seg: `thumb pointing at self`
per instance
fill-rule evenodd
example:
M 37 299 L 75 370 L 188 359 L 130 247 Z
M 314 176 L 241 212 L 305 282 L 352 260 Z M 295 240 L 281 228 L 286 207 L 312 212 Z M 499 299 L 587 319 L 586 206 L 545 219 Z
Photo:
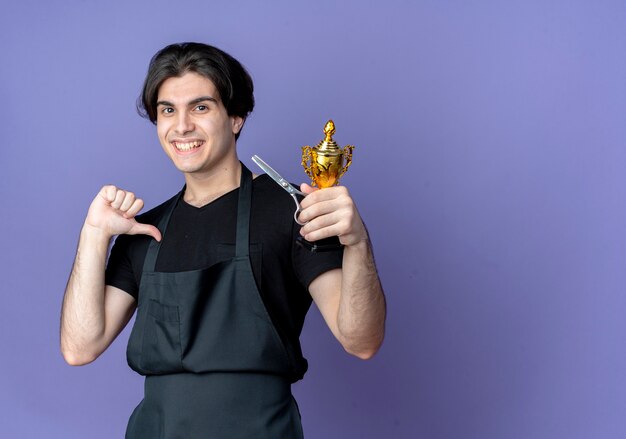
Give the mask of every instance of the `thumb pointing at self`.
M 161 241 L 162 237 L 161 233 L 158 228 L 152 225 L 135 222 L 135 224 L 127 234 L 132 235 L 142 234 L 151 236 L 157 241 Z

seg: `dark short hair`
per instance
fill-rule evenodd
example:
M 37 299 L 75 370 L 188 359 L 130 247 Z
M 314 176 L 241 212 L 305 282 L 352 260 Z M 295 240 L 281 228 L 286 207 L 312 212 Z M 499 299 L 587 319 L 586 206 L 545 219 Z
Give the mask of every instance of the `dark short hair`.
M 148 119 L 155 124 L 157 119 L 157 101 L 159 89 L 163 82 L 172 77 L 179 77 L 189 72 L 194 72 L 203 76 L 212 81 L 229 116 L 239 116 L 245 120 L 254 108 L 253 81 L 248 73 L 241 63 L 225 52 L 215 47 L 201 43 L 185 42 L 169 45 L 158 52 L 151 59 L 141 94 L 137 102 L 137 108 L 140 115 Z M 236 136 L 238 139 L 240 131 Z

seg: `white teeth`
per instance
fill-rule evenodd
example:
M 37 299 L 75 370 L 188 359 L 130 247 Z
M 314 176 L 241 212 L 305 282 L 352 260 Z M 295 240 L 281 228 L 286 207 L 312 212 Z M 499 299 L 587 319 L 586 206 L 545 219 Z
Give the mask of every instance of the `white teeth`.
M 203 143 L 200 141 L 193 141 L 195 142 L 182 143 L 178 142 L 174 142 L 174 146 L 179 150 L 182 151 L 188 151 L 194 148 L 200 147 L 199 146 Z

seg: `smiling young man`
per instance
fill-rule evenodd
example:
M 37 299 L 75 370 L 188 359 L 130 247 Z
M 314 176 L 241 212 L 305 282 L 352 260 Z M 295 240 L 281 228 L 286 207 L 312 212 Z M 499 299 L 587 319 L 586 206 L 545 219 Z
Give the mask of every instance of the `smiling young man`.
M 217 48 L 197 43 L 170 44 L 152 58 L 141 97 L 140 109 L 156 126 L 161 146 L 185 179 L 185 187 L 171 199 L 136 218 L 144 203 L 131 192 L 112 186 L 103 187 L 90 206 L 80 236 L 77 254 L 65 293 L 61 319 L 61 350 L 68 364 L 81 365 L 96 360 L 138 311 L 127 349 L 128 364 L 145 378 L 145 395 L 128 422 L 126 438 L 302 438 L 300 416 L 289 387 L 303 377 L 307 367 L 298 339 L 309 307 L 315 301 L 331 331 L 347 352 L 365 360 L 377 352 L 384 337 L 385 303 L 365 227 L 347 190 L 340 186 L 317 191 L 305 184 L 300 218 L 307 225 L 300 227 L 294 222 L 292 198 L 264 174 L 255 178 L 238 159 L 235 143 L 254 104 L 252 79 L 238 61 Z M 298 234 L 310 241 L 334 237 L 344 245 L 340 250 L 314 254 L 296 244 Z M 117 238 L 107 262 L 107 251 L 112 237 Z

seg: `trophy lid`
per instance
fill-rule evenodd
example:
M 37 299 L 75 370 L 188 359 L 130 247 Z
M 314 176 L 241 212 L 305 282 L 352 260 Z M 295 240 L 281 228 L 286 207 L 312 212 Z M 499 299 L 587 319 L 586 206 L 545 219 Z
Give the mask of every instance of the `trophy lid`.
M 336 131 L 334 122 L 332 120 L 328 120 L 323 131 L 326 137 L 321 141 L 320 141 L 316 147 L 316 149 L 329 153 L 333 153 L 336 151 L 339 155 L 341 152 L 337 144 L 332 137 Z

